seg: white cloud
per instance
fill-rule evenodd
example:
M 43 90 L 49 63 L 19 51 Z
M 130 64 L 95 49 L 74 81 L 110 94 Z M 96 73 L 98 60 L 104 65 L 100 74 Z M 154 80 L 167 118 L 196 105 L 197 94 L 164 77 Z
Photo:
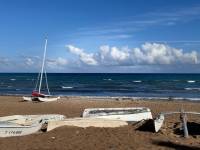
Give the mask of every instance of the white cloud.
M 198 53 L 195 51 L 185 52 L 181 49 L 174 48 L 169 46 L 165 44 L 151 43 L 145 43 L 139 48 L 135 48 L 131 49 L 127 48 L 123 48 L 111 47 L 107 45 L 100 46 L 100 50 L 98 52 L 94 53 L 86 53 L 84 50 L 71 45 L 68 45 L 69 52 L 78 56 L 79 56 L 79 60 L 85 64 L 90 65 L 121 65 L 125 66 L 146 65 L 163 65 L 184 64 L 195 64 L 199 63 L 198 57 Z
M 177 49 L 164 44 L 150 43 L 144 43 L 141 48 L 137 48 L 133 50 L 133 55 L 132 57 L 138 62 L 142 64 L 182 64 L 196 64 L 198 61 L 198 55 L 196 51 L 189 52 L 185 52 L 181 49 Z
M 85 53 L 84 50 L 73 46 L 74 45 L 66 45 L 67 49 L 68 47 L 69 52 L 74 54 L 78 56 L 81 62 L 82 62 L 88 65 L 97 65 L 98 63 L 95 59 L 95 57 L 93 53 Z
M 57 65 L 67 65 L 68 63 L 69 62 L 65 59 L 60 57 L 59 58 L 58 57 L 56 61 Z
M 29 66 L 30 66 L 34 64 L 34 61 L 30 58 L 25 58 L 25 64 Z
M 52 69 L 59 69 L 65 67 L 68 63 L 69 62 L 65 59 L 61 57 L 59 57 L 55 59 L 47 59 L 47 61 L 46 62 L 48 67 Z
M 113 59 L 118 61 L 122 61 L 127 59 L 129 57 L 129 53 L 122 50 L 120 50 L 116 47 L 112 47 L 110 51 L 110 53 Z

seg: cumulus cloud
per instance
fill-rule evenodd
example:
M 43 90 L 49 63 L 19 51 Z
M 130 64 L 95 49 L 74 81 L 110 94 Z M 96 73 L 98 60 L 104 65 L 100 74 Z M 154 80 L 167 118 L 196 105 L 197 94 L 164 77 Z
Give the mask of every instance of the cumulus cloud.
M 177 49 L 164 44 L 150 43 L 146 43 L 142 45 L 141 48 L 135 48 L 133 49 L 132 58 L 135 63 L 144 64 L 184 64 L 197 64 L 198 62 L 198 55 L 196 51 L 186 52 L 185 52 L 181 49 Z
M 67 49 L 68 47 L 69 52 L 74 54 L 78 56 L 81 62 L 82 62 L 88 65 L 97 65 L 98 63 L 95 59 L 95 57 L 93 53 L 87 53 L 83 51 L 85 50 L 76 47 L 72 45 L 66 45 Z
M 195 51 L 184 52 L 182 49 L 173 48 L 168 45 L 164 44 L 152 43 L 146 43 L 137 48 L 132 48 L 132 49 L 125 47 L 123 48 L 111 47 L 107 45 L 100 46 L 99 51 L 95 53 L 88 53 L 83 50 L 72 45 L 67 45 L 66 48 L 67 46 L 69 52 L 78 56 L 80 61 L 88 65 L 121 65 L 125 66 L 144 65 L 163 65 L 184 64 L 198 64 L 199 62 L 198 57 L 198 53 Z

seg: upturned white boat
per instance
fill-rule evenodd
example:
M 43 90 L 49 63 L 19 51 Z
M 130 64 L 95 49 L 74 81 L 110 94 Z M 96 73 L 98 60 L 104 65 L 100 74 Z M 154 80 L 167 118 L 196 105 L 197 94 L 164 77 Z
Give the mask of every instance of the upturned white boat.
M 119 120 L 114 120 L 99 118 L 69 118 L 71 119 L 67 119 L 59 121 L 50 121 L 48 122 L 47 131 L 49 131 L 62 126 L 72 126 L 84 128 L 91 127 L 98 127 L 103 128 L 101 127 L 108 128 L 112 128 L 124 126 L 128 125 L 129 124 L 125 121 Z
M 48 123 L 48 121 L 55 121 L 64 120 L 66 117 L 64 115 L 56 114 L 46 114 L 42 115 L 16 115 L 8 116 L 0 117 L 0 122 L 6 122 L 13 123 L 21 125 L 31 125 L 35 122 L 42 120 L 44 124 L 45 123 Z
M 165 119 L 163 114 L 160 114 L 154 121 L 155 132 L 158 132 L 161 128 L 164 122 L 164 118 Z
M 189 136 L 187 124 L 187 114 L 194 115 L 200 115 L 200 113 L 198 112 L 185 112 L 182 108 L 180 111 L 170 112 L 164 112 L 160 113 L 156 119 L 154 121 L 155 132 L 158 132 L 162 127 L 164 122 L 165 116 L 176 114 L 179 114 L 180 115 L 181 123 L 182 121 L 181 130 L 185 131 L 184 132 L 184 137 L 188 138 L 187 137 Z
M 44 52 L 42 64 L 41 71 L 38 75 L 37 83 L 36 84 L 35 88 L 32 92 L 31 96 L 24 96 L 23 99 L 25 101 L 32 101 L 47 102 L 56 101 L 60 99 L 60 97 L 53 96 L 51 95 L 49 90 L 47 76 L 45 68 L 46 51 L 47 49 L 47 39 L 45 39 L 45 43 Z M 48 94 L 46 94 L 42 93 L 42 88 L 43 74 L 45 75 L 44 78 L 45 76 L 46 87 Z
M 31 125 L 21 125 L 14 123 L 3 121 L 0 122 L 0 137 L 4 137 L 19 136 L 29 135 L 30 134 L 35 133 L 41 129 L 43 124 L 42 120 L 36 122 Z
M 139 122 L 137 121 L 152 119 L 152 115 L 150 109 L 145 107 L 130 107 L 128 108 L 91 108 L 85 109 L 82 115 L 83 118 L 100 118 L 116 120 L 120 120 L 130 122 Z

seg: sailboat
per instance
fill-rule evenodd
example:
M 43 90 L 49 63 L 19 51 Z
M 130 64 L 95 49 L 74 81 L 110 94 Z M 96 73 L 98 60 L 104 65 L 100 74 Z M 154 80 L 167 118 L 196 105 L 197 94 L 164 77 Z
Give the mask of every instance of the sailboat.
M 23 99 L 25 101 L 35 101 L 46 102 L 55 101 L 61 98 L 59 97 L 53 97 L 50 93 L 48 84 L 47 75 L 45 68 L 46 50 L 47 52 L 47 39 L 45 39 L 45 43 L 44 50 L 43 59 L 42 63 L 41 72 L 39 72 L 38 77 L 35 88 L 32 92 L 31 96 L 27 97 L 28 96 L 24 96 Z M 43 77 L 45 77 L 46 87 L 48 94 L 46 94 L 42 93 L 42 89 Z

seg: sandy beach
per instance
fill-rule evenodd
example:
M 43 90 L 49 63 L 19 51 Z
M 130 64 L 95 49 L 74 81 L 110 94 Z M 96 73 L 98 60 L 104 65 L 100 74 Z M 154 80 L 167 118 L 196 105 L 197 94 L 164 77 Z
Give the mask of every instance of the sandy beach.
M 136 125 L 130 125 L 118 128 L 97 128 L 91 127 L 86 129 L 75 127 L 61 127 L 46 133 L 38 133 L 26 136 L 5 138 L 0 138 L 0 149 L 5 150 L 60 150 L 67 149 L 76 150 L 80 149 L 84 150 L 95 149 L 110 149 L 114 150 L 118 149 L 122 150 L 143 149 L 179 149 L 183 150 L 185 149 L 189 150 L 200 149 L 200 133 L 199 129 L 200 123 L 200 118 L 196 116 L 188 116 L 189 131 L 190 135 L 188 139 L 183 138 L 182 133 L 177 129 L 180 125 L 179 116 L 174 115 L 174 116 L 167 117 L 165 124 L 161 132 L 157 133 L 152 132 L 150 129 Z M 183 107 L 187 111 L 196 111 L 200 112 L 200 102 L 178 101 L 165 101 L 153 100 L 149 101 L 139 100 L 118 100 L 106 98 L 102 99 L 83 97 L 64 97 L 59 101 L 55 102 L 43 103 L 21 102 L 22 98 L 17 96 L 0 96 L 0 116 L 23 114 L 44 114 L 53 113 L 66 115 L 68 117 L 79 117 L 85 108 L 98 107 L 126 107 L 143 106 L 148 107 L 152 110 L 153 118 L 160 112 L 165 111 L 176 111 Z M 198 128 L 198 130 L 194 129 Z

